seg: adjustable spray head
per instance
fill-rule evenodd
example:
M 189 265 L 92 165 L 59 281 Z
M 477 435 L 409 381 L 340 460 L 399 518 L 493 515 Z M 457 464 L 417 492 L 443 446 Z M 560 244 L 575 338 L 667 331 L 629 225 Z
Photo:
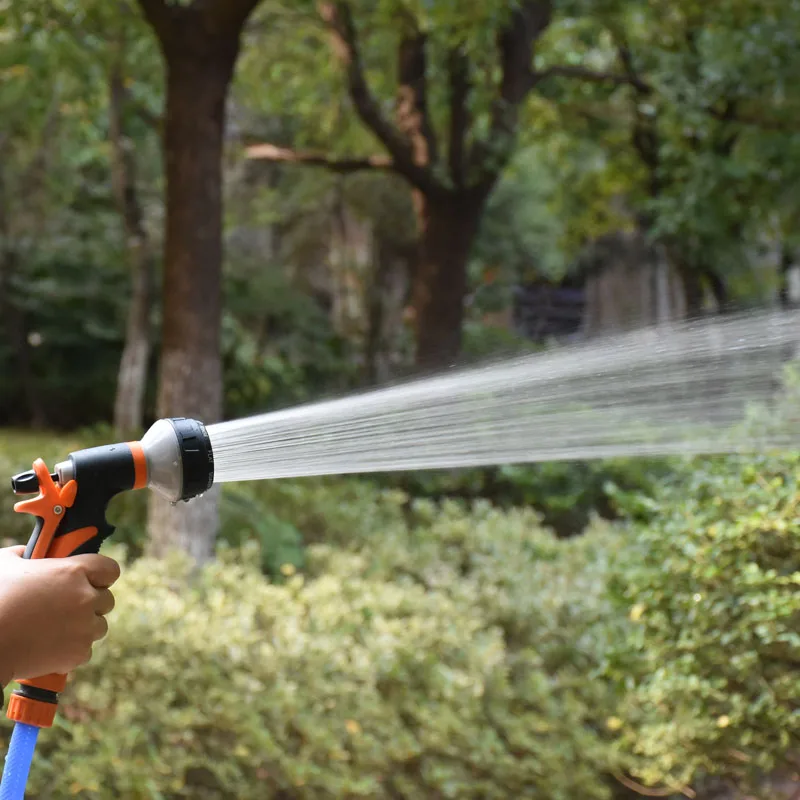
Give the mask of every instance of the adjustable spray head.
M 147 462 L 148 476 L 148 487 L 169 500 L 176 502 L 180 500 L 187 501 L 206 492 L 211 488 L 214 478 L 214 457 L 209 436 L 204 425 L 197 420 L 182 418 L 160 419 L 147 432 L 141 441 Z
M 74 479 L 81 479 L 80 471 L 85 460 L 96 461 L 101 455 L 101 451 L 118 451 L 118 458 L 113 460 L 116 468 L 130 472 L 130 462 L 125 452 L 119 453 L 119 448 L 130 447 L 135 473 L 135 484 L 125 488 L 142 488 L 146 486 L 172 502 L 187 501 L 208 491 L 213 483 L 214 473 L 214 458 L 209 437 L 204 425 L 196 420 L 184 418 L 159 419 L 145 434 L 140 442 L 89 449 L 71 454 L 68 460 L 55 464 L 55 473 L 61 486 Z
M 213 485 L 214 461 L 210 440 L 204 425 L 196 420 L 184 418 L 159 419 L 146 433 L 141 441 L 91 448 L 70 454 L 67 460 L 57 463 L 53 473 L 48 473 L 49 480 L 63 487 L 73 480 L 98 482 L 116 490 L 113 494 L 129 489 L 150 488 L 171 502 L 186 501 L 207 491 Z M 35 468 L 11 477 L 12 489 L 16 495 L 31 495 L 41 491 L 41 470 Z

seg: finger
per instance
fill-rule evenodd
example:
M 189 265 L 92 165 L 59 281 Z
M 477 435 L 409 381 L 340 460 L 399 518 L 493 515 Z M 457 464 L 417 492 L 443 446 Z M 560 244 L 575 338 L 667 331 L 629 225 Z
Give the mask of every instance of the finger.
M 109 628 L 107 620 L 102 616 L 96 616 L 94 622 L 93 639 L 96 642 L 106 637 Z
M 113 593 L 108 589 L 101 589 L 97 593 L 94 605 L 96 614 L 103 616 L 112 612 L 115 606 L 115 599 Z
M 0 556 L 6 557 L 16 557 L 21 558 L 24 554 L 26 547 L 25 545 L 16 545 L 9 547 L 0 549 Z
M 102 589 L 108 588 L 114 584 L 120 576 L 121 572 L 120 565 L 112 559 L 101 555 L 92 554 L 74 556 L 71 560 L 79 563 L 84 569 L 89 581 L 95 588 Z

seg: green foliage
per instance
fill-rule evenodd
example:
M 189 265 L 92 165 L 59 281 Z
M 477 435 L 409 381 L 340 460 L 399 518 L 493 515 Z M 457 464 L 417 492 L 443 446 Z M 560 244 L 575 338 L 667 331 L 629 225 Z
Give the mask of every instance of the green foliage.
M 652 237 L 670 246 L 672 257 L 689 271 L 714 271 L 725 280 L 731 300 L 742 305 L 765 301 L 774 290 L 763 269 L 756 271 L 765 237 L 790 236 L 797 210 L 794 167 L 795 129 L 800 98 L 789 76 L 797 72 L 798 9 L 792 2 L 768 8 L 755 0 L 718 4 L 702 4 L 687 0 L 642 5 L 619 0 L 562 3 L 539 56 L 542 64 L 570 64 L 614 75 L 633 74 L 649 88 L 639 90 L 612 80 L 592 82 L 575 79 L 547 80 L 529 106 L 530 130 L 547 141 L 547 152 L 559 166 L 562 180 L 551 196 L 564 230 L 563 246 L 570 253 L 597 236 L 639 223 Z
M 253 490 L 238 484 L 233 484 L 225 487 L 222 494 L 220 508 L 221 523 L 217 544 L 222 552 L 228 549 L 240 550 L 250 543 L 256 545 L 262 572 L 278 581 L 288 565 L 293 570 L 302 568 L 305 561 L 305 549 L 302 535 L 294 523 L 275 514 L 269 506 L 259 499 Z
M 361 124 L 347 96 L 344 71 L 333 61 L 329 37 L 315 3 L 263 3 L 255 12 L 251 47 L 245 47 L 237 76 L 236 94 L 263 120 L 285 122 L 282 134 L 300 148 L 321 148 L 334 155 L 374 154 L 377 148 L 373 137 Z M 447 142 L 448 100 L 447 58 L 452 47 L 459 46 L 471 61 L 473 76 L 469 108 L 473 118 L 475 138 L 485 134 L 491 105 L 496 93 L 494 78 L 500 62 L 495 44 L 496 31 L 507 21 L 512 5 L 495 0 L 465 7 L 446 0 L 407 3 L 396 0 L 358 1 L 350 4 L 369 85 L 383 106 L 394 101 L 396 89 L 396 55 L 401 36 L 413 26 L 427 36 L 430 113 L 443 145 Z
M 270 329 L 269 341 L 259 341 L 267 338 L 253 333 L 230 313 L 225 315 L 223 323 L 223 359 L 225 383 L 225 410 L 229 419 L 299 403 L 337 389 L 341 391 L 354 383 L 354 369 L 346 343 L 334 335 L 319 309 L 310 309 L 311 313 L 305 318 L 292 316 L 291 307 L 286 307 L 282 313 L 273 315 L 265 310 L 262 324 Z
M 113 203 L 107 134 L 108 66 L 114 55 L 121 23 L 133 55 L 129 81 L 132 91 L 148 80 L 153 95 L 159 86 L 150 70 L 154 53 L 141 38 L 141 26 L 122 2 L 111 13 L 105 5 L 37 0 L 31 4 L 6 3 L 0 15 L 3 36 L 14 44 L 4 49 L 0 69 L 0 108 L 4 124 L 0 136 L 0 266 L 3 312 L 17 321 L 4 326 L 0 350 L 0 371 L 15 378 L 0 382 L 0 414 L 7 424 L 24 422 L 40 414 L 39 423 L 73 427 L 109 417 L 121 349 L 129 283 L 121 225 Z M 143 178 L 151 177 L 158 166 L 149 129 L 139 119 L 130 126 L 136 133 Z M 31 376 L 25 377 L 20 352 L 28 351 Z M 38 397 L 41 409 L 34 409 L 31 395 Z M 149 92 L 137 92 L 144 106 Z
M 613 586 L 637 627 L 629 651 L 619 650 L 616 673 L 621 681 L 636 683 L 620 709 L 620 743 L 640 758 L 636 771 L 650 783 L 683 784 L 699 772 L 721 773 L 742 783 L 761 772 L 790 763 L 800 741 L 800 680 L 797 667 L 800 662 L 800 529 L 798 519 L 800 456 L 700 460 L 688 476 L 665 489 L 652 509 L 649 521 L 637 528 Z
M 538 349 L 536 344 L 503 326 L 494 326 L 472 319 L 467 319 L 464 324 L 462 334 L 462 356 L 461 363 L 467 365 L 472 362 L 481 365 L 493 360 L 497 360 L 501 358 L 519 356 L 530 353 Z M 473 308 L 473 312 L 478 310 Z
M 89 666 L 80 670 L 65 694 L 57 727 L 42 740 L 32 778 L 32 797 L 205 797 L 212 798 L 415 797 L 501 798 L 534 794 L 556 799 L 610 797 L 602 776 L 608 757 L 603 735 L 593 723 L 608 698 L 584 677 L 595 666 L 597 640 L 586 632 L 603 606 L 596 603 L 608 561 L 603 537 L 581 548 L 561 545 L 537 529 L 535 517 L 478 510 L 477 524 L 454 506 L 435 519 L 421 506 L 413 533 L 387 531 L 374 557 L 319 546 L 313 550 L 314 577 L 293 576 L 282 586 L 268 584 L 253 565 L 258 554 L 239 550 L 194 576 L 184 561 L 139 561 L 125 569 L 110 634 Z M 433 586 L 391 576 L 398 565 L 416 568 Z M 587 573 L 574 567 L 593 561 Z M 503 629 L 516 631 L 514 643 Z
M 495 468 L 428 472 L 386 477 L 388 485 L 400 485 L 412 495 L 433 498 L 445 497 L 471 499 L 485 498 L 502 507 L 531 507 L 542 514 L 545 524 L 564 536 L 582 533 L 594 515 L 609 519 L 631 514 L 634 504 L 646 505 L 662 481 L 674 475 L 681 467 L 668 460 L 617 459 L 593 462 L 557 462 L 528 465 L 508 465 Z
M 26 312 L 29 330 L 32 381 L 48 420 L 54 426 L 71 427 L 110 417 L 121 350 L 125 310 L 124 303 L 127 278 L 124 268 L 113 267 L 88 272 L 80 251 L 73 250 L 68 257 L 52 261 L 33 258 L 25 264 L 24 275 L 17 275 L 12 288 L 13 301 Z M 11 422 L 24 422 L 28 413 L 22 381 L 11 380 L 0 383 L 0 413 Z M 16 370 L 6 347 L 0 350 L 0 369 L 10 373 Z M 120 264 L 119 252 L 115 254 L 112 264 Z
M 568 256 L 563 245 L 565 236 L 563 215 L 558 215 L 554 201 L 563 175 L 553 162 L 551 153 L 536 145 L 524 149 L 512 163 L 489 200 L 471 256 L 470 279 L 473 289 L 469 305 L 469 316 L 511 308 L 514 288 L 522 283 L 545 277 L 556 280 L 564 276 L 568 266 Z M 469 356 L 475 332 L 467 328 L 464 349 Z M 489 353 L 496 354 L 502 352 L 502 348 L 496 347 Z

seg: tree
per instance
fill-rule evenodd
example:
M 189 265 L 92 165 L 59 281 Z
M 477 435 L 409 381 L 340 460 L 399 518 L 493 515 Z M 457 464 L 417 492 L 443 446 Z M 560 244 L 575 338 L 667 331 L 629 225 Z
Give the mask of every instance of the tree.
M 0 107 L 3 119 L 3 130 L 0 136 L 0 315 L 2 319 L 2 329 L 31 422 L 35 426 L 44 425 L 45 412 L 32 369 L 26 314 L 14 291 L 14 282 L 19 280 L 20 262 L 23 258 L 23 242 L 29 238 L 36 214 L 25 214 L 31 208 L 21 208 L 20 197 L 33 207 L 43 203 L 49 148 L 59 120 L 58 103 L 62 86 L 51 85 L 50 95 L 25 93 L 26 83 L 34 81 L 42 86 L 53 77 L 52 64 L 29 38 L 21 35 L 21 22 L 15 9 L 3 9 L 0 19 L 4 31 L 11 31 L 11 44 L 4 54 L 5 79 L 0 87 Z
M 598 85 L 589 93 L 561 84 L 551 96 L 559 111 L 558 126 L 602 154 L 599 174 L 607 186 L 595 182 L 589 190 L 576 172 L 585 169 L 574 157 L 566 161 L 562 193 L 584 209 L 622 199 L 629 223 L 638 226 L 650 241 L 660 245 L 682 279 L 688 315 L 695 315 L 703 309 L 706 292 L 712 294 L 721 310 L 760 294 L 752 279 L 755 256 L 774 225 L 774 217 L 791 218 L 796 208 L 791 152 L 800 107 L 791 77 L 798 69 L 796 42 L 800 31 L 797 7 L 769 8 L 753 0 L 722 4 L 655 2 L 644 8 L 624 1 L 599 3 L 592 22 L 595 29 L 591 42 L 605 41 L 600 55 L 629 77 L 629 88 L 621 91 Z M 563 60 L 588 58 L 586 30 L 564 30 L 551 46 Z M 572 217 L 575 230 L 586 230 L 585 214 Z
M 279 162 L 318 165 L 344 174 L 361 170 L 388 170 L 403 177 L 413 192 L 420 248 L 413 276 L 412 300 L 417 337 L 416 364 L 424 368 L 451 364 L 460 351 L 469 255 L 489 198 L 517 146 L 522 106 L 533 90 L 551 78 L 564 77 L 593 82 L 629 83 L 631 76 L 601 72 L 575 65 L 557 65 L 536 69 L 533 59 L 554 16 L 550 0 L 531 0 L 514 4 L 504 2 L 477 4 L 467 12 L 444 3 L 430 3 L 416 13 L 397 3 L 320 2 L 316 6 L 344 80 L 338 90 L 344 91 L 360 124 L 382 145 L 384 152 L 361 158 L 335 154 L 331 145 L 321 153 L 265 144 L 251 146 L 249 156 Z M 392 71 L 382 56 L 390 46 L 394 54 L 396 82 L 393 120 L 386 115 L 384 97 L 370 85 L 376 73 L 385 76 Z M 285 43 L 283 53 L 296 54 Z M 291 9 L 296 24 L 297 9 Z
M 147 164 L 149 154 L 145 150 L 152 133 L 153 122 L 144 99 L 152 102 L 149 94 L 158 94 L 157 54 L 146 24 L 133 9 L 129 0 L 118 0 L 114 3 L 83 2 L 80 14 L 75 14 L 69 0 L 39 0 L 22 12 L 26 27 L 44 35 L 55 54 L 56 69 L 68 67 L 68 72 L 82 84 L 76 104 L 89 104 L 98 116 L 89 128 L 95 136 L 103 136 L 96 143 L 104 158 L 108 156 L 107 140 L 110 145 L 110 183 L 120 220 L 122 237 L 129 264 L 130 287 L 124 345 L 119 369 L 114 410 L 114 424 L 119 436 L 138 434 L 142 429 L 150 347 L 150 317 L 153 295 L 151 288 L 155 266 L 154 249 L 146 228 L 142 186 L 154 182 L 142 164 Z
M 259 0 L 217 0 L 177 5 L 160 0 L 137 0 L 158 39 L 166 67 L 166 97 L 164 143 L 167 189 L 163 292 L 163 319 L 158 396 L 159 416 L 192 416 L 210 424 L 221 416 L 222 396 L 220 349 L 222 240 L 222 162 L 226 99 L 240 49 L 241 31 Z M 173 506 L 158 498 L 152 498 L 150 516 L 151 549 L 158 555 L 176 546 L 202 561 L 211 555 L 217 525 L 216 496 L 212 493 L 185 506 Z
M 132 25 L 130 10 L 126 3 L 118 3 L 118 40 L 111 55 L 108 82 L 109 101 L 108 110 L 112 165 L 112 178 L 115 200 L 122 222 L 131 276 L 131 291 L 126 324 L 125 344 L 120 362 L 114 410 L 114 426 L 119 437 L 137 434 L 143 428 L 145 396 L 151 347 L 151 313 L 155 295 L 153 288 L 156 267 L 154 245 L 147 231 L 138 183 L 139 161 L 131 128 L 131 118 L 134 114 L 131 94 L 126 84 L 128 73 L 127 38 Z
M 54 397 L 53 387 L 63 376 L 61 359 L 50 348 L 68 348 L 99 319 L 90 310 L 77 327 L 63 324 L 57 336 L 43 335 L 43 328 L 71 300 L 63 291 L 71 263 L 102 253 L 98 260 L 113 265 L 118 259 L 118 250 L 105 234 L 109 226 L 105 213 L 86 214 L 89 205 L 95 211 L 102 205 L 104 180 L 107 176 L 97 122 L 101 110 L 102 86 L 92 71 L 94 52 L 89 58 L 70 33 L 48 17 L 49 3 L 28 5 L 7 4 L 0 13 L 0 26 L 10 42 L 2 53 L 0 91 L 2 169 L 0 177 L 0 326 L 4 331 L 16 375 L 8 381 L 4 399 L 12 405 L 14 422 L 28 420 L 36 424 L 57 424 L 60 409 L 70 405 L 65 397 Z M 105 307 L 112 316 L 115 303 L 112 299 Z M 92 192 L 94 204 L 85 202 Z

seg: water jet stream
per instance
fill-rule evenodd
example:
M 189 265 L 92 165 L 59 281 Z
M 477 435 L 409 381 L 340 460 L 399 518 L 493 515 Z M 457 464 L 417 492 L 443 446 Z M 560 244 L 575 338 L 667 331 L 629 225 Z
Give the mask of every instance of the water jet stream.
M 800 409 L 766 428 L 743 424 L 753 407 L 772 415 L 786 397 L 782 381 L 784 369 L 800 353 L 800 311 L 772 311 L 717 317 L 707 320 L 654 327 L 424 379 L 361 394 L 207 426 L 215 457 L 215 482 L 336 474 L 450 468 L 630 456 L 693 455 L 799 447 Z

